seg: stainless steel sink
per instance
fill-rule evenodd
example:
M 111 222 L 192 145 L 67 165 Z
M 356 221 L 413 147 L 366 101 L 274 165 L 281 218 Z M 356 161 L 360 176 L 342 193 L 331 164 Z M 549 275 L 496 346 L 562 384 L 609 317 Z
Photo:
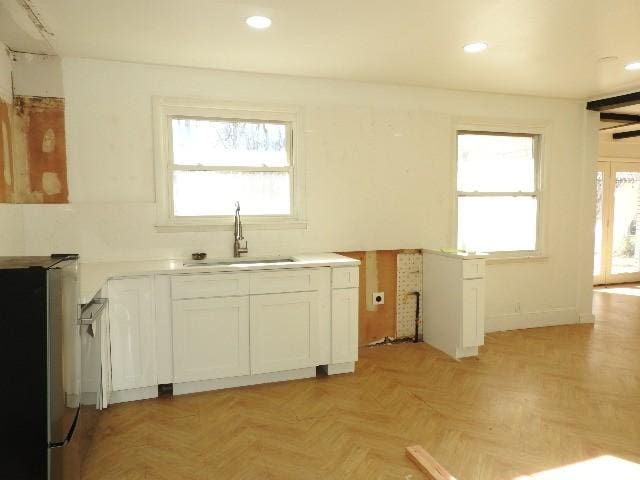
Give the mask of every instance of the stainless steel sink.
M 283 263 L 295 262 L 295 259 L 291 257 L 286 257 L 276 258 L 270 257 L 272 258 L 242 258 L 218 260 L 187 261 L 182 264 L 186 267 L 222 266 L 232 266 L 236 265 L 241 266 Z

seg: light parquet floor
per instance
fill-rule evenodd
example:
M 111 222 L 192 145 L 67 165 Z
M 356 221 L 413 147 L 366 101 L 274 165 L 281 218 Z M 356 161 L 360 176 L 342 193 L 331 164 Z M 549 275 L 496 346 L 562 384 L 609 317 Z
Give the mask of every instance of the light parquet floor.
M 356 374 L 327 377 L 115 405 L 103 412 L 82 480 L 328 479 L 422 479 L 422 474 L 404 456 L 404 446 L 420 443 L 459 480 L 507 480 L 607 454 L 640 463 L 640 296 L 615 294 L 614 289 L 595 293 L 596 324 L 554 327 L 490 334 L 479 358 L 457 362 L 425 344 L 403 344 L 362 349 Z M 640 295 L 640 288 L 629 286 L 629 291 Z

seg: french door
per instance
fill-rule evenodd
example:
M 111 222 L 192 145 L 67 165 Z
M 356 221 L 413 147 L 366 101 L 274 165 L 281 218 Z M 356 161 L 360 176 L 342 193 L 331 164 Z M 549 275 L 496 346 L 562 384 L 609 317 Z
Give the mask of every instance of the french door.
M 598 162 L 596 182 L 597 198 L 594 259 L 594 284 L 603 284 L 633 282 L 640 281 L 640 214 L 640 161 L 625 161 L 612 159 Z

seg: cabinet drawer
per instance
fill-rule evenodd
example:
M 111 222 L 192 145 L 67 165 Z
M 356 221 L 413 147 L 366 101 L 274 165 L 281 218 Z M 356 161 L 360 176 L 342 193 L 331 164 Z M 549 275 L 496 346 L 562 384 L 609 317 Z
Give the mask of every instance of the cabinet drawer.
M 218 297 L 238 296 L 247 295 L 249 292 L 249 278 L 247 273 L 232 273 L 230 274 L 205 274 L 173 276 L 171 280 L 172 299 L 179 299 Z
M 351 288 L 359 286 L 359 267 L 345 267 L 341 268 L 332 268 L 332 288 Z
M 485 260 L 462 260 L 462 273 L 463 279 L 470 279 L 483 278 L 485 273 Z
M 320 277 L 318 269 L 306 269 L 302 270 L 291 270 L 269 271 L 250 273 L 250 295 L 260 294 L 312 291 L 318 290 L 320 286 Z

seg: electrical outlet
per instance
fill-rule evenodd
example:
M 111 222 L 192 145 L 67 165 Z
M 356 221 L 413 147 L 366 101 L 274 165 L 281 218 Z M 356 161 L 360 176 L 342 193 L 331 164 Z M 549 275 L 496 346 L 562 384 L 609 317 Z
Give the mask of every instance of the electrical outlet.
M 520 302 L 516 302 L 514 309 L 515 313 L 521 313 L 521 306 Z
M 381 305 L 385 303 L 384 296 L 384 292 L 375 292 L 372 294 L 373 304 L 376 305 Z

